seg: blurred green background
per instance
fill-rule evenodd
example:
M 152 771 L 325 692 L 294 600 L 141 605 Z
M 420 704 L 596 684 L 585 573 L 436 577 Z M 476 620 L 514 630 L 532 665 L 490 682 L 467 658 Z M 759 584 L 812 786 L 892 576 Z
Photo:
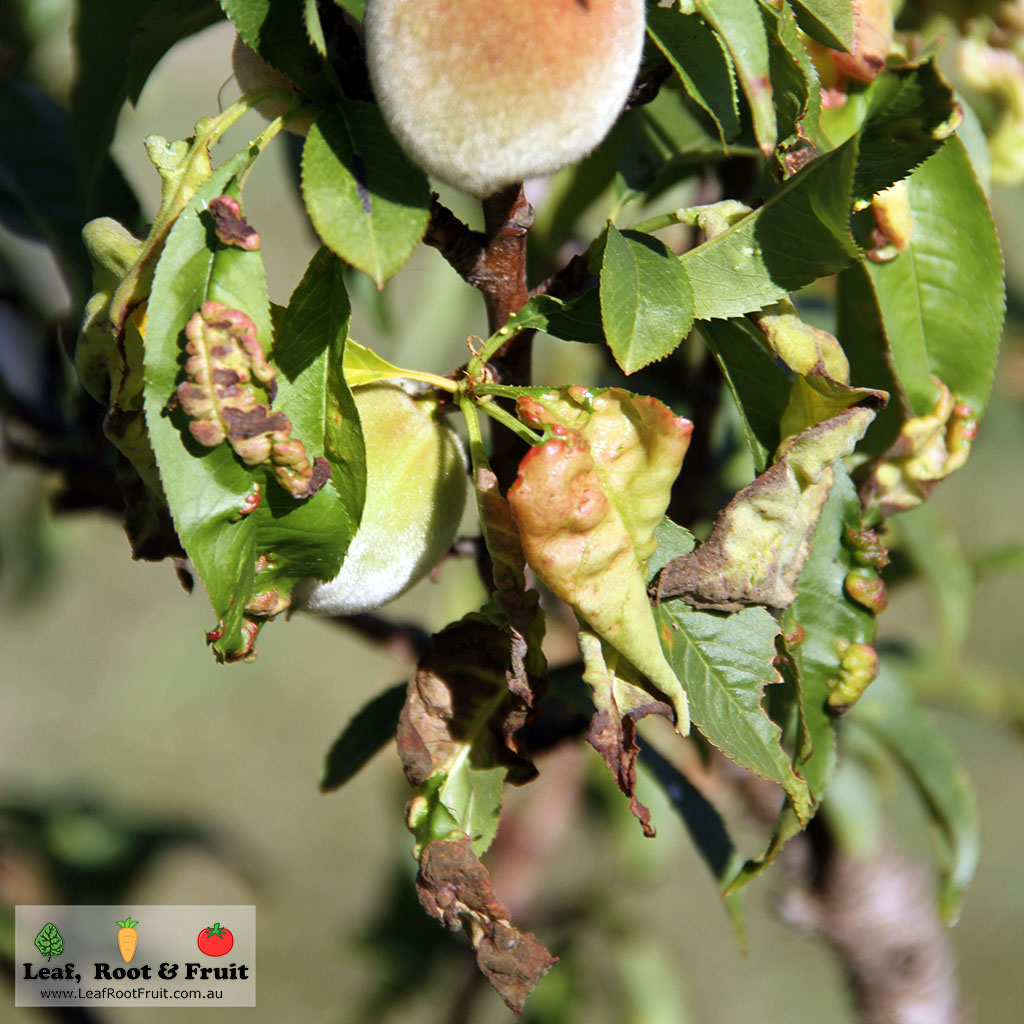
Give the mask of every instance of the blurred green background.
M 98 902 L 107 889 L 82 890 L 105 864 L 105 884 L 129 914 L 134 903 L 256 903 L 258 936 L 257 1007 L 252 1010 L 96 1010 L 98 1020 L 222 1020 L 225 1013 L 258 1021 L 498 1021 L 512 1019 L 495 995 L 474 987 L 469 949 L 410 908 L 414 865 L 402 819 L 408 793 L 395 754 L 388 749 L 340 793 L 322 796 L 316 788 L 325 752 L 347 721 L 371 696 L 407 676 L 409 665 L 327 623 L 299 616 L 264 629 L 254 665 L 216 666 L 202 639 L 213 618 L 202 592 L 186 597 L 169 565 L 134 564 L 117 521 L 95 515 L 53 515 L 40 509 L 53 481 L 23 465 L 0 466 L 0 683 L 0 805 L 21 809 L 0 839 L 0 902 L 51 902 L 55 897 L 31 845 L 59 857 L 75 902 Z M 588 747 L 575 755 L 555 754 L 558 770 L 586 773 L 589 816 L 579 818 L 545 863 L 532 927 L 554 948 L 573 929 L 573 954 L 539 988 L 528 1010 L 536 1021 L 734 1024 L 790 1022 L 795 988 L 816 993 L 814 1024 L 846 1024 L 854 1019 L 838 967 L 819 940 L 799 937 L 778 921 L 772 905 L 779 886 L 771 873 L 750 892 L 749 952 L 742 955 L 709 876 L 667 803 L 646 777 L 639 786 L 660 831 L 656 842 L 645 841 Z M 1019 867 L 1024 841 L 1024 744 L 1010 728 L 940 710 L 936 716 L 974 779 L 984 831 L 980 871 L 954 935 L 964 996 L 979 1023 L 1019 1020 L 1024 997 L 1019 948 L 1024 936 L 1024 886 Z M 1011 325 L 995 397 L 969 465 L 941 488 L 932 505 L 975 552 L 1024 542 L 1024 351 L 1019 326 Z M 464 359 L 466 336 L 484 330 L 482 306 L 435 253 L 424 249 L 402 273 L 381 307 L 366 280 L 354 280 L 354 336 L 400 364 L 445 372 Z M 155 210 L 159 184 L 140 143 L 147 133 L 184 138 L 200 116 L 232 100 L 229 26 L 219 25 L 175 47 L 120 122 L 114 152 L 150 214 Z M 286 170 L 284 144 L 258 164 L 246 192 L 246 215 L 262 234 L 273 299 L 286 302 L 315 246 Z M 1021 692 L 1024 593 L 1021 575 L 1001 573 L 980 580 L 966 657 Z M 400 600 L 388 613 L 437 627 L 480 602 L 472 568 L 456 562 Z M 49 0 L 28 5 L 48 33 L 32 71 L 58 97 L 66 95 L 71 73 L 66 39 L 68 3 Z M 11 267 L 44 308 L 59 311 L 69 301 L 43 251 L 3 234 L 0 244 Z M 536 379 L 548 383 L 589 380 L 599 372 L 593 349 L 541 342 Z M 937 623 L 925 592 L 900 588 L 882 622 L 883 637 L 927 636 Z M 1013 295 L 1024 295 L 1024 217 L 1017 193 L 996 194 Z M 894 775 L 890 816 L 906 849 L 927 858 L 926 825 L 911 796 Z M 400 993 L 405 971 L 431 968 L 408 1001 L 373 1006 L 375 996 Z M 14 1010 L 6 977 L 0 983 L 0 1020 L 44 1021 L 44 1010 Z M 221 147 L 227 155 L 259 129 L 248 118 Z M 567 986 L 574 990 L 572 1017 L 554 1016 Z M 448 1009 L 459 991 L 472 992 L 460 1014 Z M 442 196 L 468 215 L 464 201 Z

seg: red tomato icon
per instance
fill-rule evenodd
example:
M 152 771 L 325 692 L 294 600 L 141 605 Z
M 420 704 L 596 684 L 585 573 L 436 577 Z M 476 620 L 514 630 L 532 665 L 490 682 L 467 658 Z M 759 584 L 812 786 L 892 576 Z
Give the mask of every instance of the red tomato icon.
M 233 948 L 233 937 L 232 932 L 218 922 L 213 925 L 205 928 L 198 934 L 197 946 L 203 954 L 213 957 L 222 956 L 228 953 Z

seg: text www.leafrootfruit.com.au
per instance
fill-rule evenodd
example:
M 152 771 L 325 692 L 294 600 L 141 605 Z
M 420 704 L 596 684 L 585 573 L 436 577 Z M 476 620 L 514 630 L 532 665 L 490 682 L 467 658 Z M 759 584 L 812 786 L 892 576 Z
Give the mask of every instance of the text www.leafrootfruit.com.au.
M 40 997 L 45 1000 L 61 1000 L 74 999 L 83 1000 L 112 999 L 125 1000 L 164 999 L 170 1001 L 182 1000 L 195 1001 L 224 999 L 223 989 L 198 990 L 194 989 L 172 989 L 167 988 L 153 989 L 142 987 L 127 989 L 111 987 L 104 987 L 94 989 L 79 987 L 60 989 L 40 989 Z

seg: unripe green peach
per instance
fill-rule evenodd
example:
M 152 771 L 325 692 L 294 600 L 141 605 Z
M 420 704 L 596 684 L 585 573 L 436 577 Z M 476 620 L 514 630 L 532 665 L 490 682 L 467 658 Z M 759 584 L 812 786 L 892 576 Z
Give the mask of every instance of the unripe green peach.
M 396 137 L 419 164 L 445 182 L 474 195 L 486 196 L 523 179 L 553 172 L 582 158 L 602 140 L 620 113 L 634 81 L 642 54 L 645 0 L 367 0 L 365 20 L 365 46 L 373 91 Z
M 412 394 L 396 384 L 385 383 L 356 387 L 353 392 L 361 423 L 366 451 L 366 498 L 361 522 L 337 576 L 329 582 L 309 581 L 296 589 L 294 604 L 310 611 L 330 615 L 354 614 L 376 608 L 402 594 L 431 570 L 452 545 L 461 518 L 466 492 L 466 466 L 461 444 L 454 432 L 437 418 L 436 401 L 427 395 Z

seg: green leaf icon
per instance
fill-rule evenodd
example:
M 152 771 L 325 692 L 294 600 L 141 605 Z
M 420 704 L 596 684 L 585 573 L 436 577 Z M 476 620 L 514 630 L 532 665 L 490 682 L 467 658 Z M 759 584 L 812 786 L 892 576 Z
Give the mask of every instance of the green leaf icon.
M 64 949 L 64 941 L 55 925 L 48 922 L 40 931 L 34 939 L 34 944 L 43 956 L 46 956 L 48 961 L 54 956 L 60 956 Z

